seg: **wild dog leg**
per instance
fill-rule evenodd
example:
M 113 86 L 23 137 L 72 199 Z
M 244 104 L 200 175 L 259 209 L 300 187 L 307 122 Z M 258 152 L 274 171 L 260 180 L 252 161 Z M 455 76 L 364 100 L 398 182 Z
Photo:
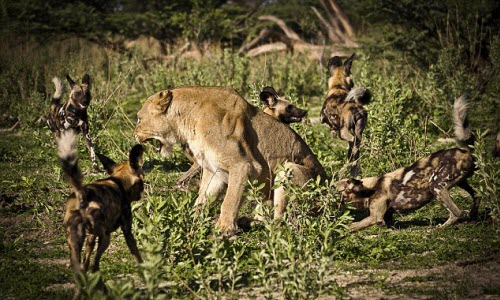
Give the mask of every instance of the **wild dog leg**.
M 182 186 L 186 183 L 185 182 L 189 180 L 201 171 L 201 169 L 200 165 L 196 162 L 194 162 L 191 166 L 189 170 L 184 173 L 176 182 L 176 183 L 178 186 Z
M 99 270 L 99 265 L 100 259 L 102 255 L 108 247 L 110 243 L 110 234 L 104 234 L 99 236 L 98 247 L 94 258 L 94 262 L 92 268 L 92 272 L 95 272 Z
M 87 237 L 85 244 L 85 257 L 84 257 L 82 270 L 84 273 L 87 272 L 87 271 L 89 267 L 91 255 L 95 246 L 96 236 L 92 234 L 89 234 Z
M 89 128 L 87 123 L 83 123 L 81 127 L 82 127 L 82 133 L 84 137 L 85 143 L 90 152 L 92 163 L 93 169 L 97 171 L 99 170 L 99 169 L 96 158 L 96 154 L 94 149 L 93 144 L 90 138 L 89 132 Z
M 124 234 L 125 239 L 128 247 L 130 251 L 135 258 L 137 263 L 142 263 L 143 261 L 139 252 L 136 241 L 132 233 L 132 219 L 131 212 L 127 212 L 123 218 L 121 228 Z
M 473 204 L 469 215 L 471 219 L 477 219 L 478 217 L 478 212 L 480 201 L 480 199 L 475 195 L 475 191 L 474 190 L 469 184 L 466 179 L 457 184 L 457 186 L 465 190 L 471 196 L 473 200 Z
M 459 218 L 462 214 L 462 211 L 455 205 L 450 196 L 448 191 L 445 187 L 444 189 L 435 191 L 436 193 L 436 198 L 444 204 L 449 211 L 450 213 L 448 220 L 443 224 L 442 223 L 442 227 L 445 227 L 454 224 Z
M 78 225 L 70 225 L 67 230 L 67 240 L 70 251 L 70 265 L 74 273 L 82 272 L 81 265 L 81 252 L 83 245 L 85 237 L 85 231 L 81 223 L 74 223 Z
M 369 216 L 362 220 L 358 222 L 353 222 L 349 227 L 351 231 L 357 231 L 368 227 L 374 225 L 378 225 L 379 227 L 383 227 L 386 225 L 384 220 L 384 216 L 387 210 L 387 203 L 386 199 L 380 199 L 380 198 L 373 201 L 369 208 L 370 212 L 370 216 Z

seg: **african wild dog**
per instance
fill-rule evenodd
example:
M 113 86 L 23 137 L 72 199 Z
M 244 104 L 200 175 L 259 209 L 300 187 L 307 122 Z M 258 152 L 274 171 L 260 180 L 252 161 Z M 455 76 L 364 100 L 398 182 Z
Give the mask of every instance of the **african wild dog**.
M 328 68 L 330 73 L 330 77 L 328 81 L 328 91 L 321 112 L 321 122 L 329 125 L 333 137 L 338 136 L 349 143 L 348 154 L 348 159 L 353 165 L 351 169 L 351 175 L 355 176 L 358 172 L 356 162 L 359 157 L 359 146 L 361 142 L 362 133 L 367 123 L 367 113 L 363 106 L 369 103 L 371 99 L 371 93 L 366 89 L 361 87 L 353 88 L 353 80 L 350 72 L 355 54 L 351 54 L 353 55 L 343 63 L 340 57 L 336 56 L 332 57 L 328 63 Z
M 99 159 L 110 176 L 83 186 L 83 176 L 79 167 L 76 145 L 77 144 L 76 133 L 71 129 L 62 132 L 57 140 L 59 158 L 62 169 L 73 191 L 67 200 L 64 221 L 66 228 L 66 236 L 70 251 L 70 265 L 74 273 L 84 272 L 88 270 L 93 249 L 98 238 L 98 247 L 93 262 L 91 272 L 99 270 L 99 262 L 102 255 L 109 245 L 111 233 L 121 227 L 128 247 L 138 263 L 142 262 L 132 231 L 132 221 L 131 202 L 140 200 L 144 184 L 144 174 L 142 168 L 143 147 L 139 145 L 134 146 L 130 151 L 129 160 L 121 163 L 116 163 L 104 155 L 97 154 Z M 85 253 L 82 267 L 81 262 L 81 252 L 85 241 Z M 79 202 L 86 202 L 87 204 L 84 208 L 80 207 Z
M 307 111 L 299 108 L 289 101 L 284 98 L 279 96 L 273 87 L 266 86 L 259 95 L 259 97 L 264 106 L 263 112 L 273 117 L 283 123 L 287 125 L 292 123 L 301 122 L 303 118 L 307 115 Z M 192 155 L 192 152 L 183 144 L 183 150 L 187 157 L 192 162 L 192 166 L 178 179 L 176 183 L 181 186 L 188 180 L 200 172 L 201 168 Z
M 98 170 L 95 152 L 89 133 L 89 123 L 87 110 L 91 100 L 91 91 L 90 76 L 86 73 L 82 79 L 82 83 L 78 84 L 67 75 L 66 78 L 70 85 L 71 89 L 68 101 L 61 105 L 62 94 L 64 89 L 61 81 L 58 77 L 54 77 L 52 80 L 56 88 L 52 99 L 50 112 L 47 118 L 47 123 L 51 131 L 53 132 L 56 139 L 60 137 L 61 132 L 70 129 L 76 130 L 77 132 L 81 131 L 84 137 L 86 145 L 89 149 L 94 170 Z
M 480 200 L 476 196 L 474 191 L 466 180 L 474 173 L 475 165 L 471 146 L 474 142 L 475 138 L 471 131 L 466 117 L 467 103 L 463 96 L 455 99 L 453 111 L 454 128 L 456 139 L 461 147 L 439 151 L 419 160 L 410 166 L 401 168 L 379 177 L 364 178 L 360 180 L 354 179 L 344 179 L 337 182 L 337 188 L 342 192 L 345 199 L 359 209 L 369 209 L 371 215 L 359 222 L 354 222 L 350 227 L 353 231 L 362 229 L 376 224 L 380 226 L 389 225 L 392 221 L 393 212 L 403 212 L 416 210 L 436 198 L 443 203 L 450 213 L 449 218 L 442 226 L 454 224 L 462 215 L 462 211 L 456 206 L 450 197 L 449 190 L 456 185 L 469 193 L 473 200 L 473 204 L 470 213 L 471 218 L 477 218 Z

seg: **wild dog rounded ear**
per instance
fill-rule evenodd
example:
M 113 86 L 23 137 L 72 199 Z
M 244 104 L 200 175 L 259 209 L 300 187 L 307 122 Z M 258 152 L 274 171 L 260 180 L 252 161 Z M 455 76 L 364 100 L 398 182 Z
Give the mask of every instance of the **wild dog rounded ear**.
M 90 87 L 90 76 L 87 74 L 85 74 L 82 79 L 82 84 L 85 84 Z
M 135 170 L 142 168 L 143 164 L 143 157 L 144 149 L 142 145 L 138 144 L 131 149 L 129 156 L 129 163 L 131 167 Z
M 328 62 L 328 68 L 331 75 L 333 75 L 333 72 L 335 68 L 342 66 L 342 61 L 340 57 L 336 56 L 330 58 Z
M 278 96 L 276 91 L 275 91 L 273 87 L 266 86 L 263 90 L 259 95 L 260 99 L 266 106 L 273 107 L 276 105 Z
M 353 60 L 355 56 L 355 53 L 353 53 L 344 63 L 344 71 L 346 76 L 348 76 L 350 74 L 350 70 L 352 66 Z
M 163 112 L 167 110 L 173 98 L 173 93 L 169 90 L 165 90 L 167 91 L 162 91 L 156 94 L 157 96 L 153 98 L 153 103 L 156 105 L 157 109 Z
M 67 80 L 70 85 L 70 86 L 72 89 L 75 84 L 76 84 L 74 80 L 73 81 L 69 75 L 68 73 L 66 76 L 66 78 Z
M 116 164 L 113 160 L 106 156 L 102 154 L 98 153 L 96 153 L 97 156 L 103 165 L 104 169 L 106 170 L 109 175 L 112 175 L 116 166 Z

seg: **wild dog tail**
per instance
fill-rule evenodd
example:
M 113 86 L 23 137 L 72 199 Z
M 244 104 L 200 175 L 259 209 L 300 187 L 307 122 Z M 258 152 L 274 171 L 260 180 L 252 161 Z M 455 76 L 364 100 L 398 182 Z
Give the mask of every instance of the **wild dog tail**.
M 462 95 L 455 100 L 453 107 L 453 114 L 454 130 L 455 136 L 457 141 L 461 146 L 466 147 L 473 145 L 475 140 L 475 136 L 472 132 L 467 116 L 467 111 L 469 106 L 468 101 L 466 95 Z
M 57 77 L 54 77 L 52 80 L 55 86 L 55 91 L 52 98 L 52 103 L 56 103 L 59 104 L 62 96 L 63 90 L 64 92 L 64 87 L 61 80 Z
M 66 130 L 61 132 L 61 136 L 57 139 L 58 151 L 58 155 L 60 164 L 66 179 L 72 188 L 80 202 L 80 204 L 83 198 L 83 188 L 82 190 L 83 175 L 78 165 L 77 138 L 77 133 L 73 130 Z
M 363 87 L 356 87 L 352 89 L 351 89 L 347 95 L 345 101 L 346 102 L 356 102 L 362 105 L 366 105 L 370 103 L 372 95 L 371 95 L 370 91 Z

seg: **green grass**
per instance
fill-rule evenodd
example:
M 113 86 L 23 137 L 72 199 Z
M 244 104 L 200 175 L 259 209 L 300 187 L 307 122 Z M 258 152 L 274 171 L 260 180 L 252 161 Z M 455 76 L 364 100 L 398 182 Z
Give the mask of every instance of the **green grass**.
M 23 120 L 21 129 L 13 133 L 1 133 L 0 156 L 0 297 L 20 299 L 71 298 L 74 279 L 67 264 L 69 259 L 62 223 L 65 199 L 71 191 L 63 179 L 58 166 L 54 140 L 45 125 L 36 125 L 36 119 L 47 111 L 52 87 L 48 79 L 55 75 L 62 76 L 66 67 L 77 76 L 85 71 L 92 75 L 94 99 L 90 107 L 91 133 L 98 150 L 116 160 L 125 160 L 134 140 L 135 114 L 146 97 L 159 90 L 174 86 L 193 84 L 234 86 L 249 102 L 258 105 L 258 94 L 263 86 L 272 85 L 309 110 L 309 119 L 292 127 L 307 141 L 332 179 L 326 184 L 311 183 L 304 189 L 290 186 L 292 198 L 285 219 L 279 222 L 266 221 L 238 234 L 231 240 L 221 239 L 214 226 L 220 203 L 194 217 L 193 206 L 197 193 L 197 179 L 192 180 L 189 191 L 175 187 L 175 180 L 190 167 L 179 146 L 172 157 L 163 160 L 149 145 L 145 154 L 146 188 L 143 199 L 133 205 L 134 218 L 133 229 L 145 262 L 140 267 L 135 264 L 120 231 L 113 234 L 111 245 L 102 258 L 100 277 L 106 283 L 108 298 L 239 298 L 256 296 L 270 298 L 316 298 L 322 295 L 345 297 L 356 293 L 405 296 L 418 295 L 447 299 L 469 297 L 471 289 L 483 294 L 498 295 L 499 282 L 478 283 L 472 275 L 446 272 L 461 262 L 468 262 L 463 270 L 478 268 L 487 276 L 499 271 L 499 161 L 490 157 L 492 138 L 483 131 L 490 125 L 477 122 L 476 109 L 471 110 L 473 128 L 480 129 L 476 152 L 479 168 L 471 183 L 478 191 L 482 199 L 479 222 L 470 222 L 466 219 L 451 228 L 439 229 L 435 226 L 444 222 L 449 213 L 436 201 L 411 214 L 396 216 L 395 229 L 370 228 L 356 233 L 348 233 L 347 226 L 353 219 L 361 219 L 364 213 L 338 207 L 340 196 L 329 184 L 348 175 L 345 165 L 346 143 L 331 139 L 327 127 L 316 122 L 326 89 L 325 71 L 316 63 L 299 56 L 275 55 L 249 60 L 226 51 L 214 54 L 213 60 L 204 59 L 200 62 L 179 62 L 175 65 L 149 65 L 147 69 L 135 59 L 111 54 L 104 59 L 95 48 L 93 60 L 82 50 L 73 49 L 74 62 L 61 54 L 62 63 L 40 67 L 41 57 L 26 57 L 3 64 L 12 75 L 17 65 L 30 69 L 19 80 L 0 84 L 1 90 L 19 96 L 14 104 L 2 98 L 2 107 Z M 444 95 L 435 82 L 423 82 L 424 76 L 407 78 L 411 72 L 405 66 L 381 68 L 361 54 L 353 67 L 355 83 L 369 87 L 375 97 L 369 107 L 369 124 L 365 132 L 360 163 L 363 175 L 369 176 L 384 173 L 408 164 L 432 151 L 452 146 L 436 143 L 437 138 L 445 134 L 438 128 L 451 128 L 450 112 L 453 95 Z M 259 186 L 249 182 L 240 216 L 252 216 L 255 205 L 260 201 Z M 85 183 L 106 176 L 92 173 L 89 153 L 80 140 L 80 165 L 85 173 Z M 79 280 L 83 293 L 98 298 L 104 294 L 98 290 L 96 275 Z M 454 190 L 452 196 L 459 207 L 467 209 L 472 202 L 465 193 Z M 312 202 L 320 203 L 322 208 L 320 215 L 309 214 Z M 30 89 L 35 78 L 40 81 L 37 91 Z M 437 273 L 416 273 L 435 268 Z M 429 99 L 441 99 L 438 104 Z

